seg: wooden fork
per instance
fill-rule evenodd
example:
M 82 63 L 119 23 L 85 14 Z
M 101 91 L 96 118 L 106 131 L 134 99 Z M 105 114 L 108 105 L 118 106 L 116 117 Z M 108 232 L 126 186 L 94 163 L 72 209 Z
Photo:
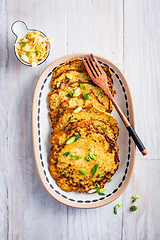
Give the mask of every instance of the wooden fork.
M 145 147 L 136 133 L 128 120 L 116 102 L 110 91 L 109 87 L 108 86 L 106 73 L 104 71 L 96 58 L 91 54 L 88 59 L 86 56 L 86 61 L 84 58 L 83 61 L 84 65 L 89 75 L 94 83 L 102 88 L 106 93 L 112 102 L 117 111 L 125 125 L 129 133 L 132 137 L 139 150 L 140 150 L 143 155 L 147 155 L 147 151 Z

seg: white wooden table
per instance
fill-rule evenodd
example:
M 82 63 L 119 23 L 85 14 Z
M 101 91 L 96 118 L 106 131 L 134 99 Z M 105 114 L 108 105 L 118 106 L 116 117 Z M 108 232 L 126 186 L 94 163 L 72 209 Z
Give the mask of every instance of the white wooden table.
M 126 240 L 139 239 L 160 239 L 160 107 L 160 0 L 154 0 L 45 0 L 0 0 L 0 7 L 0 125 L 1 129 L 0 140 L 0 231 L 0 239 L 51 240 L 104 240 L 111 239 L 115 240 L 122 239 Z M 125 193 L 114 202 L 101 208 L 90 210 L 74 209 L 61 204 L 52 198 L 43 187 L 38 175 L 34 159 L 32 140 L 32 125 L 31 121 L 33 92 L 37 81 L 41 73 L 51 62 L 65 55 L 80 52 L 97 54 L 110 60 L 120 68 L 126 77 L 131 91 L 134 105 L 136 126 L 136 130 L 145 144 L 149 154 L 144 157 L 137 150 L 135 167 L 132 179 Z M 20 64 L 14 56 L 13 45 L 15 38 L 11 31 L 11 24 L 17 20 L 23 20 L 29 28 L 38 29 L 46 33 L 49 37 L 54 39 L 51 53 L 47 61 L 35 69 L 30 68 Z M 129 212 L 133 194 L 138 194 L 142 197 L 136 203 L 138 210 L 134 212 Z M 121 201 L 122 206 L 118 211 L 118 215 L 113 214 L 113 207 Z

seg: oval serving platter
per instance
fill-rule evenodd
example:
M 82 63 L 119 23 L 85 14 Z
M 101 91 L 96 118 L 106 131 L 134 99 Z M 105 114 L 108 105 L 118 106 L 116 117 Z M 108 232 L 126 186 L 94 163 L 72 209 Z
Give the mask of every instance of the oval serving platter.
M 52 178 L 48 169 L 49 165 L 49 157 L 51 145 L 50 140 L 52 128 L 50 128 L 49 115 L 49 109 L 48 94 L 51 89 L 50 85 L 54 68 L 72 58 L 81 58 L 86 56 L 89 54 L 74 54 L 65 56 L 51 63 L 43 72 L 39 78 L 35 88 L 33 100 L 32 113 L 32 121 L 33 141 L 35 160 L 38 172 L 43 185 L 50 195 L 60 202 L 71 207 L 82 208 L 94 208 L 103 206 L 117 199 L 126 189 L 130 181 L 133 172 L 135 160 L 135 152 L 136 148 L 134 143 L 116 111 L 116 109 L 112 112 L 118 122 L 119 130 L 119 134 L 117 144 L 119 147 L 119 155 L 120 163 L 119 168 L 113 177 L 112 182 L 107 182 L 105 186 L 106 189 L 105 196 L 102 196 L 97 193 L 92 194 L 73 192 L 66 192 L 62 190 L 57 186 L 56 181 Z M 113 74 L 114 82 L 114 89 L 116 90 L 116 94 L 115 98 L 120 107 L 134 128 L 134 114 L 132 101 L 130 91 L 126 79 L 119 69 L 112 63 L 106 59 L 98 56 L 96 57 L 100 63 L 109 66 Z

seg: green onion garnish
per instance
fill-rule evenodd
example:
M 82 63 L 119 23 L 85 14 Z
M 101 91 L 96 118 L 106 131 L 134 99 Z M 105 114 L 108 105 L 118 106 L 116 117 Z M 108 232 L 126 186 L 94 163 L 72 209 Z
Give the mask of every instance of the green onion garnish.
M 132 202 L 132 203 L 136 202 L 136 200 L 135 198 Z
M 100 188 L 99 184 L 98 183 L 94 183 L 94 185 L 96 188 Z
M 28 52 L 27 54 L 28 56 L 32 56 L 33 52 Z
M 85 171 L 83 170 L 79 170 L 81 174 L 86 175 Z
M 73 116 L 70 116 L 68 120 L 68 123 L 70 121 Z
M 74 142 L 76 137 L 74 136 L 70 138 L 66 141 L 66 144 L 70 144 Z
M 132 211 L 136 211 L 137 209 L 138 208 L 134 205 L 129 209 Z
M 73 155 L 71 154 L 73 160 L 78 160 L 82 158 L 82 156 L 78 155 Z
M 86 90 L 86 86 L 84 84 L 80 83 L 80 87 L 85 90 Z
M 75 141 L 76 141 L 81 137 L 79 135 L 75 135 Z
M 65 73 L 67 74 L 65 75 L 68 79 L 72 79 L 73 78 L 69 73 Z
M 96 173 L 99 166 L 98 164 L 95 164 L 92 171 L 92 177 L 94 177 L 95 173 Z
M 101 176 L 101 174 L 99 174 L 98 173 L 97 178 L 100 178 Z
M 22 47 L 25 47 L 26 43 L 27 42 L 20 42 L 22 43 Z
M 103 93 L 100 93 L 98 96 L 98 98 L 102 97 Z
M 110 117 L 108 121 L 111 121 L 112 119 Z
M 72 98 L 73 96 L 73 92 L 69 92 L 71 93 L 67 93 L 65 96 L 69 98 Z
M 68 156 L 70 153 L 71 152 L 66 152 L 62 155 L 64 156 Z
M 39 52 L 40 51 L 36 50 L 35 53 L 38 54 Z
M 107 131 L 106 130 L 103 126 L 99 124 L 99 125 L 104 132 L 106 133 Z
M 108 180 L 111 182 L 113 180 L 112 177 Z
M 67 171 L 66 170 L 61 173 L 61 174 L 65 174 L 69 171 Z
M 96 158 L 95 154 L 91 152 L 89 154 L 90 158 L 95 160 Z
M 77 97 L 81 94 L 80 89 L 81 88 L 77 88 L 73 94 L 73 97 Z
M 88 157 L 87 155 L 86 159 L 91 162 L 92 160 L 89 155 Z
M 83 93 L 83 97 L 85 100 L 90 99 L 92 98 L 88 95 L 90 94 Z
M 103 193 L 99 192 L 99 195 L 105 195 L 105 193 Z
M 59 88 L 60 86 L 60 82 L 57 82 L 56 87 Z
M 80 112 L 82 109 L 82 107 L 78 107 L 72 112 L 76 113 Z

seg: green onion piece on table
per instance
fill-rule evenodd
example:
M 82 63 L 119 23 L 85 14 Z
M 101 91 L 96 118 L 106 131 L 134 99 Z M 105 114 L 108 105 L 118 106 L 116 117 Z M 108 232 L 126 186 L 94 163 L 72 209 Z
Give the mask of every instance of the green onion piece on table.
M 132 211 L 136 211 L 137 209 L 138 208 L 134 205 L 129 209 Z

